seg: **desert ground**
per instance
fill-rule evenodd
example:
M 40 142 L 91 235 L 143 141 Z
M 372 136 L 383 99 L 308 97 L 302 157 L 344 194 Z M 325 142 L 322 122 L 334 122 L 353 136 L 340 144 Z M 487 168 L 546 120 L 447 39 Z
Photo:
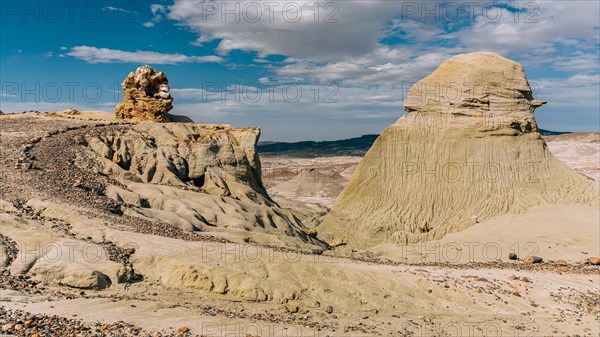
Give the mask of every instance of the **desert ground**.
M 543 138 L 532 113 L 547 102 L 534 99 L 522 66 L 497 54 L 481 52 L 453 56 L 422 81 L 427 84 L 459 80 L 483 79 L 498 86 L 483 86 L 481 92 L 467 92 L 459 101 L 423 99 L 418 83 L 411 88 L 403 104 L 408 113 L 384 130 L 363 157 L 295 157 L 280 153 L 259 154 L 260 128 L 193 122 L 188 117 L 168 114 L 173 102 L 166 75 L 145 65 L 130 73 L 122 84 L 124 99 L 113 112 L 68 110 L 52 112 L 27 111 L 0 116 L 0 334 L 12 336 L 200 336 L 600 336 L 600 134 L 569 134 Z
M 3 255 L 1 328 L 4 334 L 26 336 L 51 334 L 93 336 L 99 335 L 308 336 L 418 336 L 561 335 L 599 336 L 599 268 L 585 263 L 585 259 L 599 255 L 598 210 L 588 206 L 540 207 L 519 215 L 504 215 L 449 236 L 431 246 L 377 247 L 371 250 L 337 254 L 336 249 L 320 251 L 316 244 L 301 244 L 295 249 L 242 241 L 236 231 L 190 232 L 128 211 L 141 207 L 121 203 L 121 212 L 114 211 L 118 203 L 105 195 L 107 185 L 118 184 L 112 178 L 94 171 L 88 149 L 75 145 L 78 131 L 88 134 L 111 128 L 128 128 L 132 125 L 112 121 L 110 113 L 69 115 L 60 113 L 26 113 L 1 117 L 2 173 L 1 222 Z M 302 219 L 316 221 L 330 207 L 361 158 L 357 157 L 304 159 L 280 157 L 262 157 L 263 178 L 269 193 L 283 207 L 290 207 Z M 548 143 L 551 150 L 575 170 L 597 178 L 599 145 L 597 135 L 558 137 Z M 542 264 L 527 264 L 507 259 L 510 251 L 522 256 L 534 254 L 545 258 Z M 497 249 L 472 249 L 474 241 Z M 566 266 L 556 265 L 552 260 L 566 259 Z

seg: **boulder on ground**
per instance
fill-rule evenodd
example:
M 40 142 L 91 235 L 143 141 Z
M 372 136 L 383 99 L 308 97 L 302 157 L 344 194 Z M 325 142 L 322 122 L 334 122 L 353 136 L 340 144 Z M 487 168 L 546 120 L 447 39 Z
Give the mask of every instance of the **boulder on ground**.
M 534 264 L 541 263 L 543 260 L 543 258 L 535 256 L 527 256 L 526 258 L 525 256 L 524 262 L 527 264 Z
M 427 220 L 423 220 L 419 225 L 419 230 L 421 233 L 425 233 L 429 232 L 429 229 Z

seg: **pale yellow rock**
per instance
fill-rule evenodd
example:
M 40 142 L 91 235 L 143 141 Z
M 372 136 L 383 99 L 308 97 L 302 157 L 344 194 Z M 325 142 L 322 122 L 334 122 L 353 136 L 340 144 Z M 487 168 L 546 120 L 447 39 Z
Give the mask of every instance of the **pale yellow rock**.
M 3 200 L 0 199 L 0 210 L 1 212 L 12 213 L 17 213 L 18 211 L 14 206 L 13 204 L 7 201 Z
M 110 198 L 118 202 L 130 205 L 142 207 L 140 196 L 137 194 L 114 185 L 110 185 L 106 187 L 105 194 Z
M 5 213 L 0 213 L 0 227 L 1 233 L 13 239 L 20 250 L 9 268 L 13 274 L 29 273 L 33 279 L 47 285 L 61 285 L 75 288 L 90 289 L 103 289 L 119 282 L 119 277 L 124 271 L 124 265 L 109 260 L 107 251 L 99 245 L 71 238 L 61 238 L 57 232 L 46 231 L 52 225 L 48 223 L 43 226 L 36 222 Z M 30 205 L 35 209 L 41 210 L 47 203 L 35 202 Z
M 549 313 L 574 311 L 574 303 L 557 302 L 547 296 L 548 291 L 565 287 L 586 293 L 594 290 L 598 285 L 589 281 L 589 275 L 552 273 L 520 270 L 518 282 L 504 282 L 512 271 L 506 269 L 436 266 L 398 266 L 367 263 L 323 255 L 294 254 L 246 244 L 228 244 L 198 241 L 188 241 L 118 230 L 104 219 L 85 217 L 89 210 L 64 204 L 36 201 L 27 204 L 43 215 L 72 224 L 73 233 L 78 237 L 92 236 L 99 243 L 102 239 L 89 232 L 91 227 L 103 234 L 105 240 L 121 247 L 135 246 L 136 250 L 130 260 L 136 272 L 143 276 L 143 281 L 125 285 L 115 283 L 107 290 L 80 298 L 47 302 L 42 296 L 24 297 L 20 291 L 2 290 L 3 304 L 8 308 L 70 316 L 89 322 L 117 322 L 126 317 L 126 321 L 150 329 L 172 330 L 172 327 L 189 326 L 192 331 L 201 331 L 209 324 L 255 324 L 254 314 L 279 313 L 288 308 L 301 315 L 321 313 L 331 306 L 336 317 L 332 323 L 341 319 L 343 327 L 352 324 L 371 326 L 374 318 L 382 326 L 390 326 L 390 336 L 403 327 L 397 323 L 399 315 L 413 321 L 430 319 L 437 324 L 453 324 L 471 315 L 468 324 L 514 319 L 514 307 L 534 310 L 532 316 L 543 320 Z M 1 222 L 0 231 L 12 237 L 27 240 L 35 236 L 60 236 L 67 240 L 74 240 L 60 231 L 53 230 L 49 224 L 41 225 L 8 214 L 7 224 Z M 254 316 L 246 320 L 225 315 L 209 316 L 181 306 L 183 302 L 201 307 L 219 305 Z M 575 326 L 566 325 L 563 330 L 577 332 L 583 327 L 591 330 L 597 325 L 593 315 L 583 314 L 583 319 Z M 287 336 L 296 326 L 282 323 L 276 335 Z M 497 302 L 498 291 L 520 295 L 504 297 L 509 303 Z M 552 329 L 540 324 L 540 335 L 552 335 Z M 513 328 L 512 323 L 502 328 L 503 335 L 509 335 Z M 315 330 L 307 330 L 297 336 L 315 336 Z M 448 280 L 450 289 L 435 280 Z M 530 309 L 533 301 L 543 307 Z M 539 291 L 526 290 L 532 283 Z M 530 318 L 526 317 L 518 324 L 527 324 Z M 486 291 L 490 286 L 496 287 L 497 291 Z M 19 223 L 21 233 L 14 230 Z M 573 322 L 580 312 L 574 312 Z M 327 330 L 331 336 L 336 331 Z M 52 290 L 64 290 L 53 286 Z M 71 275 L 78 276 L 75 269 Z
M 116 132 L 97 137 L 87 138 L 88 145 L 99 157 L 100 166 L 104 173 L 117 175 L 124 180 L 176 186 L 192 186 L 203 187 L 206 183 L 226 188 L 229 194 L 238 198 L 265 201 L 269 199 L 264 191 L 260 174 L 260 162 L 255 149 L 260 133 L 259 128 L 248 128 L 240 129 L 225 125 L 217 125 L 182 123 L 155 124 L 151 123 L 135 124 L 123 132 Z M 209 170 L 211 177 L 206 177 Z
M 137 216 L 190 231 L 216 231 L 235 241 L 246 240 L 275 245 L 305 246 L 310 249 L 327 245 L 304 231 L 305 227 L 293 213 L 280 207 L 267 193 L 261 178 L 261 166 L 256 147 L 260 134 L 260 128 L 234 128 L 228 125 L 216 125 L 185 123 L 138 123 L 122 131 L 117 131 L 100 136 L 90 136 L 85 141 L 92 157 L 97 161 L 99 170 L 119 180 L 127 189 L 108 186 L 106 196 L 135 208 L 125 210 L 128 215 Z
M 590 179 L 574 172 L 550 153 L 538 130 L 532 111 L 544 103 L 534 99 L 521 65 L 494 53 L 472 53 L 452 57 L 431 74 L 413 86 L 407 95 L 404 104 L 407 114 L 385 130 L 370 149 L 319 229 L 320 235 L 326 239 L 345 238 L 349 247 L 370 247 L 383 243 L 409 243 L 439 239 L 448 233 L 460 231 L 476 223 L 500 214 L 521 213 L 533 206 L 549 203 L 599 205 L 599 186 Z M 429 232 L 423 233 L 417 228 L 424 219 L 428 219 Z
M 64 114 L 67 115 L 80 115 L 81 113 L 81 112 L 74 108 L 70 108 L 61 112 Z
M 45 284 L 62 285 L 75 288 L 88 289 L 104 289 L 110 287 L 113 283 L 117 283 L 120 275 L 124 274 L 124 266 L 115 262 L 109 261 L 105 249 L 98 245 L 76 240 L 62 239 L 54 242 L 47 243 L 43 246 L 35 263 L 29 271 L 33 275 L 33 279 L 37 280 Z
M 169 93 L 169 83 L 166 76 L 163 72 L 158 72 L 148 66 L 142 66 L 130 73 L 122 84 L 124 95 L 123 101 L 116 106 L 115 113 L 116 117 L 120 119 L 127 119 L 144 120 L 158 122 L 163 122 L 167 121 L 166 113 L 172 109 L 172 105 L 173 99 Z
M 305 230 L 305 231 L 308 235 L 312 237 L 316 237 L 318 234 L 317 230 L 316 229 L 311 227 L 307 227 Z
M 423 220 L 419 225 L 419 227 L 418 227 L 420 232 L 423 233 L 429 232 L 429 229 L 427 220 Z

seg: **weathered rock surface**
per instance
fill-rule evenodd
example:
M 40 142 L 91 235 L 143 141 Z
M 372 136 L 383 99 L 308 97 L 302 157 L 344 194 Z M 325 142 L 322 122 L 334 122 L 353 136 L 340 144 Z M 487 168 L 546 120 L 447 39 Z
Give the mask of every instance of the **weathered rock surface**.
M 520 64 L 493 53 L 472 53 L 456 56 L 443 63 L 437 70 L 413 86 L 407 95 L 404 104 L 407 114 L 387 128 L 377 140 L 357 168 L 353 176 L 319 229 L 319 233 L 331 239 L 346 239 L 350 247 L 370 247 L 382 243 L 406 243 L 439 239 L 448 233 L 460 231 L 476 223 L 504 213 L 521 213 L 533 206 L 548 203 L 599 205 L 599 186 L 588 178 L 574 172 L 550 153 L 538 130 L 533 111 L 545 103 L 533 98 L 531 89 Z M 418 228 L 426 220 L 428 232 Z
M 213 125 L 182 123 L 140 123 L 120 131 L 87 138 L 84 142 L 94 155 L 102 172 L 119 180 L 126 188 L 109 186 L 106 191 L 107 196 L 130 207 L 127 211 L 129 215 L 139 216 L 192 231 L 220 231 L 226 228 L 241 239 L 248 236 L 250 231 L 257 231 L 266 235 L 250 235 L 254 241 L 275 244 L 282 240 L 292 242 L 325 245 L 318 240 L 306 234 L 303 225 L 290 211 L 283 209 L 269 197 L 262 183 L 260 161 L 255 149 L 260 133 L 258 128 L 237 129 L 226 125 Z
M 435 329 L 464 321 L 470 328 L 485 329 L 489 322 L 497 322 L 498 333 L 513 334 L 516 327 L 525 334 L 556 335 L 586 335 L 598 327 L 597 267 L 589 265 L 589 256 L 598 256 L 598 207 L 578 205 L 544 205 L 523 214 L 506 214 L 444 237 L 445 243 L 460 243 L 464 259 L 458 264 L 441 262 L 429 251 L 402 247 L 404 262 L 408 252 L 415 252 L 422 264 L 422 252 L 438 262 L 433 265 L 398 265 L 387 261 L 387 254 L 378 262 L 363 261 L 377 256 L 359 248 L 351 257 L 337 258 L 339 252 L 314 249 L 301 254 L 285 249 L 274 249 L 253 243 L 233 244 L 213 237 L 234 230 L 251 238 L 269 235 L 254 227 L 250 231 L 214 226 L 209 234 L 187 233 L 163 223 L 153 224 L 118 212 L 163 211 L 153 206 L 175 199 L 177 205 L 213 198 L 228 212 L 221 198 L 233 206 L 245 208 L 244 212 L 255 212 L 234 198 L 205 193 L 197 186 L 139 182 L 120 177 L 120 170 L 108 176 L 96 173 L 93 158 L 83 140 L 116 135 L 120 138 L 135 127 L 111 122 L 114 115 L 84 112 L 77 116 L 30 113 L 2 116 L 0 144 L 6 157 L 1 161 L 0 200 L 0 241 L 15 257 L 0 274 L 2 305 L 0 324 L 2 333 L 32 336 L 50 330 L 56 335 L 72 336 L 87 333 L 126 336 L 170 336 L 175 334 L 200 335 L 209 327 L 224 326 L 231 335 L 262 335 L 255 327 L 283 336 L 346 335 L 398 335 L 407 321 L 412 326 L 424 321 Z M 574 263 L 560 268 L 551 263 L 534 264 L 490 262 L 495 250 L 485 250 L 488 255 L 466 253 L 478 242 L 483 249 L 488 242 L 499 244 L 498 259 L 515 249 L 515 242 L 539 244 L 543 259 L 575 261 L 585 258 L 585 264 Z M 74 243 L 85 249 L 72 251 L 77 262 L 53 264 L 58 250 L 69 256 Z M 34 165 L 32 169 L 12 168 L 22 155 Z M 153 199 L 140 196 L 153 189 L 166 195 Z M 521 255 L 533 254 L 525 245 L 516 248 Z M 128 330 L 131 322 L 151 331 Z M 103 192 L 121 199 L 119 208 Z M 189 216 L 184 212 L 169 210 L 162 214 Z M 287 235 L 270 235 L 298 242 L 302 241 Z M 96 262 L 97 246 L 106 250 Z M 74 320 L 64 317 L 75 317 L 89 323 L 73 324 Z M 513 282 L 505 282 L 509 274 L 519 275 Z M 548 321 L 547 316 L 557 318 L 545 325 L 531 323 Z M 170 124 L 142 123 L 161 126 Z
M 60 285 L 73 288 L 90 289 L 103 289 L 119 282 L 119 276 L 125 274 L 123 265 L 109 260 L 104 249 L 96 244 L 70 238 L 61 238 L 59 234 L 46 231 L 45 227 L 50 228 L 50 224 L 42 226 L 35 222 L 26 220 L 17 216 L 6 214 L 0 214 L 0 225 L 3 234 L 14 239 L 19 250 L 10 268 L 14 274 L 29 273 L 33 279 L 47 285 Z
M 74 108 L 70 108 L 63 111 L 62 112 L 63 114 L 68 115 L 77 115 L 81 114 L 81 112 Z
M 145 120 L 159 122 L 163 122 L 167 121 L 166 113 L 172 109 L 172 105 L 173 99 L 169 92 L 169 83 L 166 75 L 162 72 L 158 72 L 148 66 L 141 66 L 134 72 L 130 73 L 122 84 L 124 95 L 123 101 L 116 106 L 115 113 L 116 117 L 120 119 L 128 119 Z

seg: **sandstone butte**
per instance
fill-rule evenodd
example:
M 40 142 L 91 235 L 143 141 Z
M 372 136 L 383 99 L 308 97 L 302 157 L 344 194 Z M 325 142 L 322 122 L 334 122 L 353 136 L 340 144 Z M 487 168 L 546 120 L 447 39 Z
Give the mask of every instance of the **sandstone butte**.
M 588 178 L 573 171 L 550 153 L 539 132 L 534 115 L 534 110 L 546 103 L 533 98 L 531 89 L 521 65 L 498 54 L 477 52 L 454 56 L 439 66 L 434 72 L 411 87 L 404 101 L 404 107 L 407 113 L 384 131 L 369 150 L 319 228 L 319 235 L 329 241 L 345 240 L 349 248 L 367 248 L 383 243 L 413 243 L 439 239 L 449 233 L 461 231 L 476 223 L 501 214 L 523 212 L 533 206 L 544 204 L 576 204 L 599 205 L 599 186 Z M 423 223 L 427 223 L 427 230 L 418 227 Z
M 187 231 L 227 232 L 230 240 L 243 242 L 250 241 L 268 244 L 310 248 L 325 248 L 326 244 L 308 234 L 303 224 L 291 211 L 281 208 L 268 194 L 262 182 L 260 161 L 256 149 L 261 130 L 255 127 L 235 128 L 230 125 L 218 125 L 194 123 L 187 117 L 168 114 L 173 100 L 170 94 L 167 76 L 146 65 L 129 74 L 123 83 L 124 99 L 115 109 L 116 118 L 135 121 L 131 126 L 112 130 L 102 134 L 87 136 L 82 142 L 98 165 L 98 170 L 120 182 L 122 186 L 110 185 L 106 190 L 108 197 L 133 207 L 127 211 L 132 215 L 163 222 Z M 161 123 L 180 121 L 186 123 Z

